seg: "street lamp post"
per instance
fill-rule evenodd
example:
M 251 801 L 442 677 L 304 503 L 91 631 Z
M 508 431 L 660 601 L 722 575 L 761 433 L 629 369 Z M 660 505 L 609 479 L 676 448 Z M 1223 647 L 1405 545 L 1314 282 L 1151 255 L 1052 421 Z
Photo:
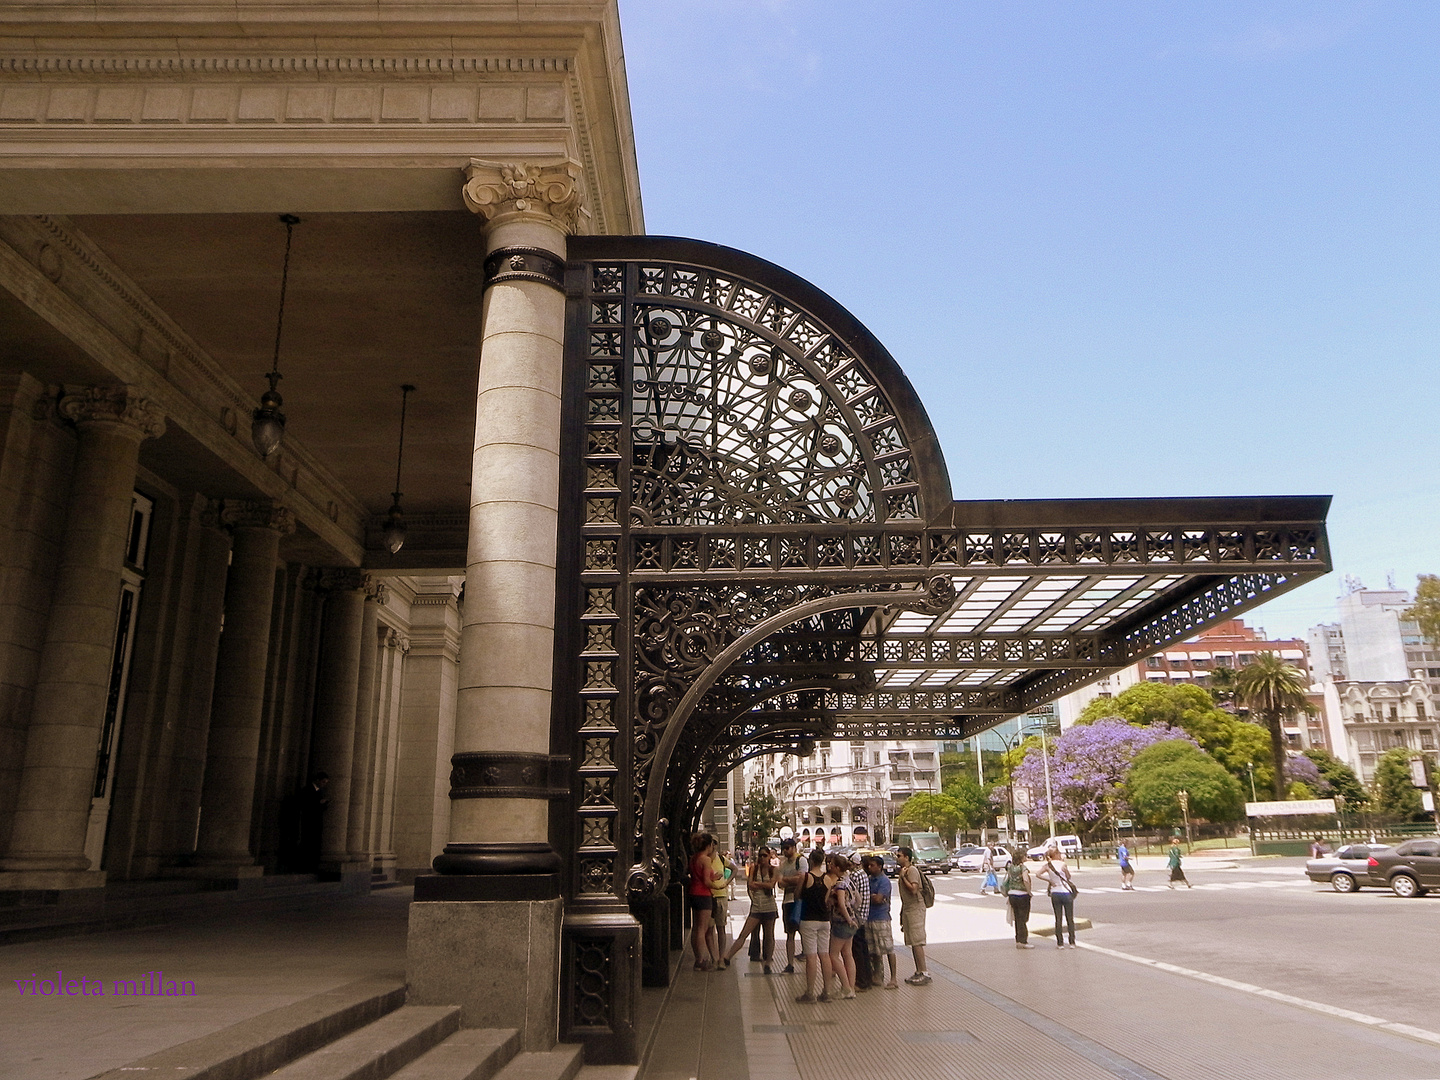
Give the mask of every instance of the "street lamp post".
M 1192 846 L 1189 816 L 1189 796 L 1188 791 L 1182 789 L 1176 793 L 1181 807 L 1185 830 L 1187 852 L 1189 852 Z
M 1246 765 L 1252 791 L 1252 802 L 1258 801 L 1258 797 L 1256 790 L 1254 775 L 1254 766 L 1253 762 L 1247 762 Z

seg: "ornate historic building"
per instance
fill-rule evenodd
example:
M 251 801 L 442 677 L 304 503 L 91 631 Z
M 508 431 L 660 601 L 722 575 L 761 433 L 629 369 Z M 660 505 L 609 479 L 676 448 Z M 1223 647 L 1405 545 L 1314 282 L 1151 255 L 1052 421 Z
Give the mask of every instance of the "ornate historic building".
M 581 1041 L 591 1061 L 634 1061 L 640 984 L 665 981 L 679 921 L 678 843 L 716 788 L 746 758 L 834 741 L 966 739 L 1328 571 L 1324 498 L 954 502 L 935 431 L 899 366 L 867 329 L 815 286 L 744 252 L 644 233 L 615 2 L 359 5 L 52 3 L 0 7 L 0 605 L 0 887 L 8 899 L 93 893 L 126 879 L 206 876 L 248 888 L 297 861 L 363 888 L 377 874 L 415 880 L 407 975 L 412 1003 L 462 1005 L 465 1027 L 518 1027 L 528 1049 Z M 318 770 L 329 774 L 319 831 L 296 830 L 285 800 Z

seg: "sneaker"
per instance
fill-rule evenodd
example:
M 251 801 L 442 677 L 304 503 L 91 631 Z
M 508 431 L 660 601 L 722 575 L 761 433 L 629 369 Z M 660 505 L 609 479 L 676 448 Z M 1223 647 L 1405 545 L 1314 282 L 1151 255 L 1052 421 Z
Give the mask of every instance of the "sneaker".
M 829 1003 L 834 999 L 827 993 L 822 993 L 817 1000 L 820 1003 Z
M 914 984 L 918 986 L 929 985 L 933 981 L 931 976 L 927 973 L 925 973 L 920 976 L 919 981 Z
M 931 981 L 928 975 L 918 972 L 903 980 L 908 984 L 914 986 L 924 985 Z
M 852 1000 L 856 998 L 857 994 L 854 990 L 841 996 L 841 1000 Z
M 1016 946 L 1017 949 L 1033 949 L 1036 947 L 1032 944 L 1027 942 L 1028 943 L 1017 943 Z
M 781 973 L 786 974 L 795 974 L 795 969 L 793 964 L 787 964 Z
M 812 1004 L 817 1002 L 817 998 L 811 993 L 808 992 L 795 998 L 795 1002 L 803 1004 Z

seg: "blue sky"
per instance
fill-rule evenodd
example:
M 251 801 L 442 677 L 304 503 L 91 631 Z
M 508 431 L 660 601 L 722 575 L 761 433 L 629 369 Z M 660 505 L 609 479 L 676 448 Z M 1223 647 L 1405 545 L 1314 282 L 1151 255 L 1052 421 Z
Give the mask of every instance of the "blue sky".
M 916 386 L 940 435 L 957 499 L 1332 493 L 1330 535 L 1337 572 L 1257 610 L 1249 620 L 1286 637 L 1331 617 L 1343 574 L 1412 588 L 1417 572 L 1440 572 L 1440 393 L 1440 5 L 1425 3 L 888 3 L 836 0 L 620 0 L 648 232 L 692 236 L 750 250 L 808 278 L 855 312 L 891 350 Z

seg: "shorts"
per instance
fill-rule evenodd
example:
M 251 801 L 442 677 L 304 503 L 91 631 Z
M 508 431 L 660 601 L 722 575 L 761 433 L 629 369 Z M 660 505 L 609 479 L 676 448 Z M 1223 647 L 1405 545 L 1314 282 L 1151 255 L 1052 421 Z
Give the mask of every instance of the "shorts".
M 927 942 L 925 909 L 921 905 L 917 911 L 914 907 L 908 911 L 902 910 L 900 920 L 904 941 L 907 946 L 924 946 Z
M 716 895 L 712 897 L 713 920 L 716 924 L 723 927 L 728 923 L 728 898 L 723 896 Z
M 819 956 L 829 952 L 830 929 L 832 925 L 828 922 L 808 921 L 802 921 L 799 929 L 803 951 L 806 956 Z
M 1121 862 L 1119 865 L 1120 872 L 1123 874 L 1132 874 L 1133 870 L 1130 863 L 1126 862 Z
M 691 911 L 714 911 L 714 898 L 710 895 L 705 895 L 687 894 L 687 904 Z
M 752 910 L 747 917 L 756 919 L 759 924 L 763 925 L 768 923 L 772 923 L 778 918 L 778 913 L 774 911 L 765 911 L 757 912 Z
M 798 902 L 786 902 L 782 904 L 783 926 L 787 933 L 799 933 L 801 926 L 799 918 Z
M 848 940 L 853 939 L 856 935 L 858 929 L 844 922 L 831 922 L 830 936 L 832 941 L 839 940 Z
M 865 935 L 868 947 L 872 955 L 883 955 L 893 953 L 894 949 L 892 922 L 888 919 L 869 921 L 865 924 Z

